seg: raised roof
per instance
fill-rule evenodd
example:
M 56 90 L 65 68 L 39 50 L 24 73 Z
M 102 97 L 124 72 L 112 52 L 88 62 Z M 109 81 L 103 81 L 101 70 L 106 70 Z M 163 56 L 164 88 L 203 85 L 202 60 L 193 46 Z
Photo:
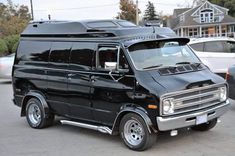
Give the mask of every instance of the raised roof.
M 89 20 L 85 21 L 34 21 L 30 23 L 22 33 L 21 36 L 24 37 L 39 37 L 43 36 L 48 37 L 70 37 L 95 38 L 100 37 L 104 38 L 109 37 L 125 37 L 138 36 L 145 35 L 143 36 L 154 34 L 159 35 L 163 37 L 176 37 L 175 33 L 170 29 L 169 28 L 149 27 L 143 27 L 137 26 L 130 22 L 123 20 Z

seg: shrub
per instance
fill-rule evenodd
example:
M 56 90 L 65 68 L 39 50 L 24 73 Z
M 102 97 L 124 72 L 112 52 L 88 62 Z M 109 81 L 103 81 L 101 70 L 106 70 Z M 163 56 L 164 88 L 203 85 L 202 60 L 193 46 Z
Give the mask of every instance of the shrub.
M 19 41 L 19 35 L 11 35 L 4 38 L 4 39 L 6 43 L 8 49 L 8 53 L 13 53 L 14 51 L 13 52 L 14 49 L 13 48 L 15 44 Z
M 19 42 L 16 42 L 12 48 L 12 53 L 15 53 L 17 49 Z
M 4 40 L 2 39 L 0 39 L 0 56 L 1 56 L 5 55 L 8 51 L 7 45 L 6 44 Z

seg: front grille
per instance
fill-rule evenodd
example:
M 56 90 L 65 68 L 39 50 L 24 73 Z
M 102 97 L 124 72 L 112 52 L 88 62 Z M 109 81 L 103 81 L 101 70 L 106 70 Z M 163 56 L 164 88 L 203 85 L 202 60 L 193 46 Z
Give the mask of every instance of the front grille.
M 184 113 L 209 107 L 216 105 L 220 103 L 219 88 L 224 86 L 226 85 L 210 85 L 210 86 L 194 88 L 195 89 L 189 89 L 184 91 L 172 93 L 165 95 L 160 99 L 162 100 L 167 98 L 172 99 L 172 101 L 174 104 L 174 114 Z

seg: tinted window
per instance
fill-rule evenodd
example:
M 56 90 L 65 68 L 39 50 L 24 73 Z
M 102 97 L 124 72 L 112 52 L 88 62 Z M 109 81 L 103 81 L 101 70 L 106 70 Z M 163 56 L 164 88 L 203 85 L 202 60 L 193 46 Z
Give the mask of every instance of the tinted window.
M 46 62 L 48 61 L 48 57 L 51 44 L 50 42 L 32 41 L 21 41 L 19 45 L 19 47 L 17 53 L 17 60 L 20 61 L 40 62 Z
M 130 69 L 128 63 L 127 59 L 126 58 L 122 49 L 121 48 L 119 59 L 119 69 Z
M 107 21 L 102 21 L 104 22 L 100 21 L 102 22 L 91 22 L 87 23 L 87 26 L 91 28 L 95 28 L 110 27 L 117 27 L 113 22 Z
M 74 43 L 72 49 L 70 59 L 70 64 L 71 68 L 77 70 L 75 69 L 82 70 L 89 70 L 92 66 L 93 56 L 94 54 L 95 44 L 85 43 Z
M 224 48 L 224 42 L 218 41 L 215 41 L 211 42 L 205 42 L 205 50 L 203 51 L 208 52 L 226 52 L 226 50 Z
M 68 63 L 69 61 L 69 55 L 72 44 L 73 43 L 65 42 L 54 42 L 53 44 L 52 42 L 50 57 L 50 62 L 61 63 Z
M 114 46 L 115 47 L 107 47 L 103 46 L 105 47 L 99 47 L 98 51 L 97 66 L 98 68 L 105 69 L 105 62 L 110 62 L 108 63 L 117 62 L 117 60 L 118 48 Z
M 136 25 L 130 22 L 126 21 L 121 21 L 116 23 L 118 23 L 118 24 L 124 27 L 135 27 Z
M 197 43 L 195 44 L 190 44 L 190 47 L 194 50 L 199 51 L 203 51 L 203 43 Z

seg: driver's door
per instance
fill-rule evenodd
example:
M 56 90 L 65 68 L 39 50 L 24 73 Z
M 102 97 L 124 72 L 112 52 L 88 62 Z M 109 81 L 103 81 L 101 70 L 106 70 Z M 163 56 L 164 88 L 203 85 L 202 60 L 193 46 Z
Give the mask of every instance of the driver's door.
M 96 64 L 91 74 L 91 82 L 92 84 L 91 91 L 92 107 L 94 120 L 103 124 L 108 125 L 112 125 L 119 110 L 123 103 L 130 102 L 127 92 L 132 92 L 134 87 L 134 77 L 130 69 L 123 51 L 118 45 L 99 45 L 96 54 Z M 113 66 L 113 65 L 117 64 L 116 68 L 112 72 L 109 65 Z

